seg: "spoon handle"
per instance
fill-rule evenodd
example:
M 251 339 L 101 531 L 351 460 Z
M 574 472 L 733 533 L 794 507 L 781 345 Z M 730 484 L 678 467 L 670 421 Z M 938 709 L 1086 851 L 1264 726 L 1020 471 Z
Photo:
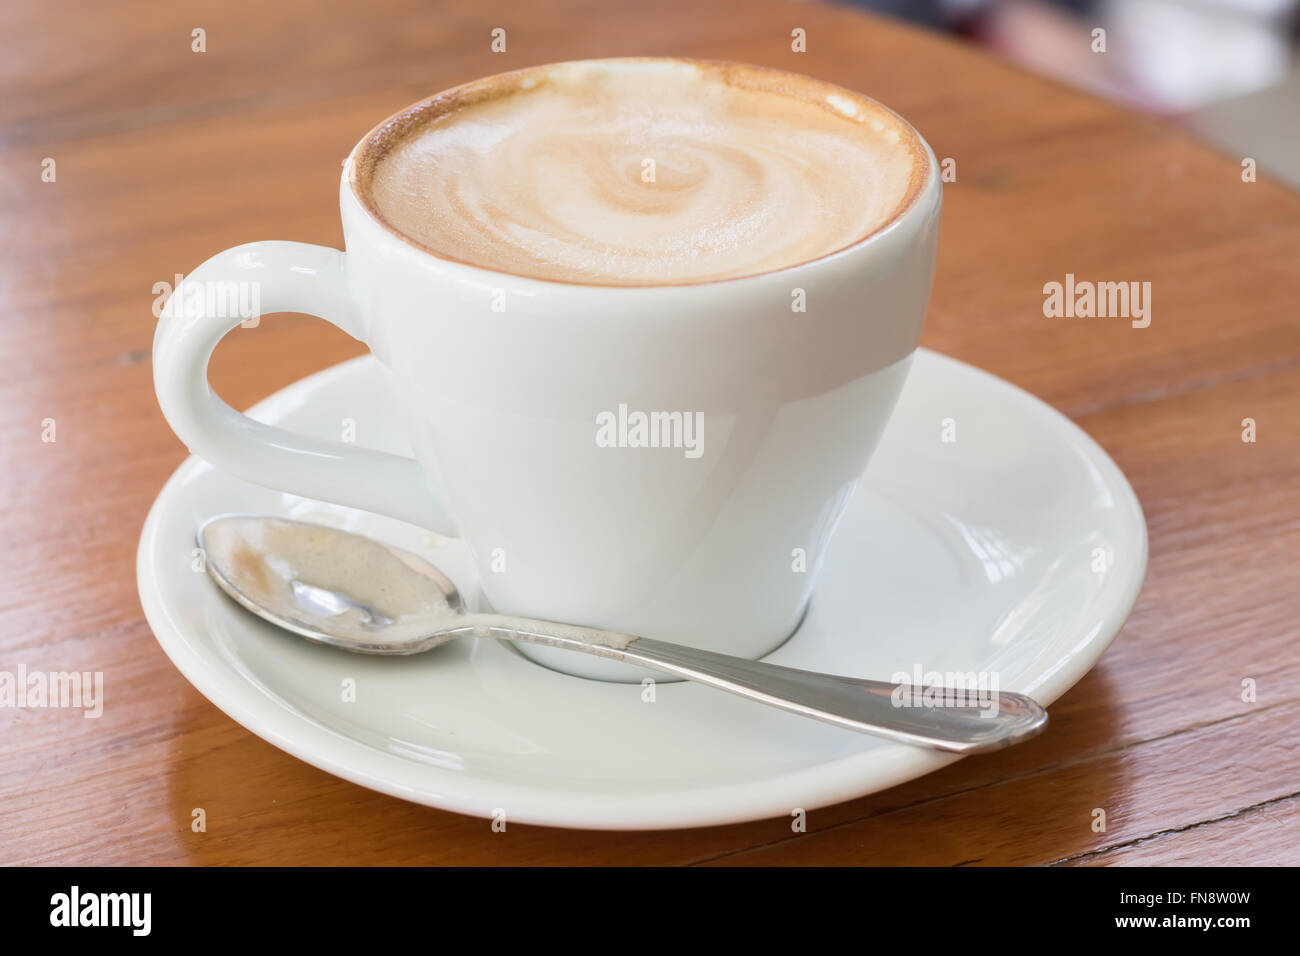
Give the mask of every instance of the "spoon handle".
M 1025 695 L 967 688 L 928 688 L 814 672 L 743 659 L 642 637 L 631 645 L 625 655 L 627 661 L 658 669 L 831 724 L 901 742 L 962 754 L 995 750 L 1032 736 L 1046 727 L 1047 713 L 1038 703 Z
M 961 754 L 988 752 L 1020 741 L 1040 732 L 1047 724 L 1047 713 L 1041 705 L 1025 695 L 972 688 L 919 687 L 819 673 L 744 659 L 666 642 L 576 626 L 495 615 L 468 615 L 454 631 L 560 647 L 647 667 L 845 728 L 905 743 Z

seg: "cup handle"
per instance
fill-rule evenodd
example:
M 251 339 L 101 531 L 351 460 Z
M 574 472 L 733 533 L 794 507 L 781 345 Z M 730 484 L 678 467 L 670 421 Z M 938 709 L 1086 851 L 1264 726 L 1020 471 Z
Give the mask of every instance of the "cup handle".
M 254 316 L 239 313 L 247 300 L 257 303 L 257 315 L 291 310 L 321 317 L 364 343 L 365 331 L 349 300 L 344 253 L 332 248 L 295 242 L 267 241 L 232 247 L 201 264 L 173 292 L 158 321 L 153 348 L 154 383 L 159 404 L 171 428 L 193 454 L 238 477 L 268 487 L 394 517 L 451 536 L 458 534 L 443 505 L 434 497 L 417 460 L 336 441 L 322 440 L 261 423 L 235 411 L 212 391 L 207 378 L 208 362 L 217 344 L 228 331 Z M 256 290 L 256 296 L 243 296 L 245 290 Z

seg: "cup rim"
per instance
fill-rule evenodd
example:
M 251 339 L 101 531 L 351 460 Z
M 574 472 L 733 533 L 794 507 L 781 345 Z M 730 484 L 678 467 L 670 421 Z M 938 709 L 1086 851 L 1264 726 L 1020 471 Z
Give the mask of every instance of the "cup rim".
M 693 288 L 779 276 L 852 254 L 896 229 L 904 220 L 915 216 L 921 200 L 936 179 L 935 157 L 927 142 L 909 121 L 887 106 L 865 94 L 812 76 L 738 61 L 672 56 L 627 56 L 550 62 L 476 78 L 423 98 L 399 110 L 372 127 L 353 148 L 344 163 L 343 178 L 353 199 L 371 222 L 406 245 L 445 264 L 503 278 L 571 288 L 636 291 Z M 361 169 L 370 169 L 429 112 L 447 112 L 468 96 L 490 87 L 512 84 L 534 74 L 573 65 L 604 64 L 681 64 L 706 67 L 761 77 L 774 85 L 781 83 L 809 86 L 861 102 L 893 119 L 908 138 L 916 163 L 907 191 L 892 214 L 874 229 L 846 245 L 819 256 L 782 267 L 744 275 L 685 281 L 621 284 L 539 277 L 473 263 L 433 248 L 398 230 L 381 215 L 369 191 L 363 188 Z

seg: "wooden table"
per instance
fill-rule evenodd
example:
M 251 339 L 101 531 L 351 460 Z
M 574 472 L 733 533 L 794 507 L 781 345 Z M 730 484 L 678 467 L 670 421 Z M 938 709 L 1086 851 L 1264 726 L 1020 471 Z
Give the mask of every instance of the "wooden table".
M 737 4 L 670 2 L 623 8 L 576 0 L 543 4 L 374 0 L 327 10 L 307 0 L 80 4 L 75 15 L 51 0 L 8 0 L 0 14 L 0 288 L 0 431 L 4 461 L 0 561 L 0 669 L 104 671 L 107 697 L 100 720 L 62 709 L 0 709 L 0 863 L 654 863 L 921 864 L 1300 863 L 1300 325 L 1297 321 L 1300 197 L 1266 180 L 1243 183 L 1239 156 L 1218 155 L 1174 129 L 1021 72 L 961 43 L 833 7 L 759 0 Z M 924 344 L 985 368 L 1043 397 L 1097 438 L 1130 477 L 1150 521 L 1150 573 L 1134 614 L 1101 663 L 1055 706 L 1049 734 L 1003 754 L 969 760 L 887 792 L 809 814 L 809 833 L 793 835 L 788 819 L 676 833 L 573 832 L 521 826 L 494 835 L 485 821 L 419 807 L 348 784 L 281 752 L 228 719 L 187 684 L 156 645 L 137 602 L 134 557 L 140 527 L 155 493 L 186 454 L 157 411 L 151 383 L 154 286 L 238 242 L 276 237 L 342 246 L 335 199 L 340 160 L 372 123 L 425 94 L 483 74 L 565 58 L 670 53 L 751 61 L 812 74 L 872 94 L 907 115 L 958 173 L 946 190 L 941 260 Z M 213 385 L 240 408 L 304 375 L 359 353 L 358 344 L 314 318 L 284 315 L 225 341 L 213 365 Z M 1043 284 L 1065 277 L 1152 283 L 1152 323 L 1043 317 Z M 490 53 L 490 30 L 507 29 L 507 53 Z M 207 809 L 207 833 L 190 832 L 194 806 Z M 807 54 L 790 51 L 793 28 L 807 30 Z M 1256 421 L 1257 442 L 1242 442 L 1244 418 Z M 1106 832 L 1091 829 L 1096 807 L 1107 810 Z M 196 28 L 206 30 L 206 52 L 191 51 Z M 44 158 L 55 159 L 55 182 L 41 180 Z M 1256 681 L 1257 699 L 1243 701 L 1244 679 Z

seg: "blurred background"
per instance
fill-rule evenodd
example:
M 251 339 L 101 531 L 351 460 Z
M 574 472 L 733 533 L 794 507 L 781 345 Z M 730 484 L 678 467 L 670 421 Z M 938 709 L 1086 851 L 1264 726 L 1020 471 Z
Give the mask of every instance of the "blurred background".
M 1250 156 L 1276 177 L 1300 190 L 1300 16 L 1300 0 L 852 0 L 854 5 L 962 36 L 1027 69 L 1141 111 L 1174 119 L 1235 155 Z

